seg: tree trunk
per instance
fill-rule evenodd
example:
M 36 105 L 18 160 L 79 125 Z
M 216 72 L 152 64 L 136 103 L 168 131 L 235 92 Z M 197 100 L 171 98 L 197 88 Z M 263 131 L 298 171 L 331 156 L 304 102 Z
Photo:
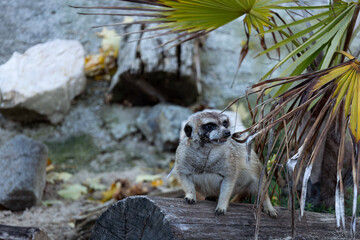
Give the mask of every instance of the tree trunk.
M 105 212 L 101 216 L 97 221 L 93 229 L 91 239 L 95 240 L 108 239 L 106 240 L 125 239 L 253 239 L 255 231 L 255 222 L 253 205 L 247 204 L 239 204 L 233 203 L 229 205 L 228 212 L 223 216 L 215 216 L 214 211 L 217 203 L 208 201 L 200 201 L 193 205 L 185 204 L 182 199 L 136 196 L 138 197 L 129 197 L 114 204 Z M 307 212 L 300 222 L 296 216 L 296 232 L 295 239 L 350 239 L 349 231 L 345 232 L 336 228 L 336 220 L 334 215 L 321 213 Z M 259 239 L 291 239 L 291 212 L 284 208 L 277 208 L 279 214 L 278 218 L 274 219 L 262 213 Z M 350 220 L 348 217 L 347 223 L 349 227 Z

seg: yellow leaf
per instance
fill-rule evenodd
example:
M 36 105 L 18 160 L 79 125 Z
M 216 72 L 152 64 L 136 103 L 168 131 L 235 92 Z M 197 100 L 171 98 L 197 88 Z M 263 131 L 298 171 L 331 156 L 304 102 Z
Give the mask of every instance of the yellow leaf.
M 336 53 L 339 53 L 347 57 L 351 60 L 355 59 L 355 57 L 351 55 L 351 54 L 344 51 L 339 51 Z M 360 63 L 356 58 L 355 62 L 356 64 L 360 65 Z
M 108 30 L 105 26 L 102 30 L 103 31 L 96 34 L 97 36 L 102 38 L 102 45 L 101 43 L 102 48 L 105 52 L 108 51 L 113 51 L 116 55 L 116 57 L 120 46 L 121 37 L 117 34 L 115 30 L 111 29 L 112 30 Z
M 332 70 L 327 74 L 319 78 L 318 82 L 317 82 L 313 88 L 313 91 L 317 90 L 329 82 L 340 76 L 350 69 L 352 67 L 349 65 L 345 65 L 347 66 L 341 66 L 343 67 L 336 68 Z
M 338 82 L 337 87 L 332 96 L 332 98 L 336 98 L 335 97 L 340 91 L 343 87 L 343 86 L 346 82 L 349 76 L 353 73 L 352 70 L 347 71 L 344 75 L 343 75 L 339 78 L 337 82 Z
M 345 118 L 347 118 L 350 111 L 350 104 L 353 97 L 354 91 L 354 87 L 357 80 L 357 75 L 356 72 L 350 80 L 349 78 L 350 84 L 346 95 L 345 102 Z
M 350 123 L 350 130 L 351 134 L 357 143 L 360 141 L 360 130 L 359 132 L 360 124 L 360 107 L 359 109 L 360 103 L 360 91 L 359 89 L 360 85 L 359 80 L 360 82 L 360 77 L 358 73 L 356 79 L 354 95 L 351 108 Z
M 112 199 L 114 195 L 115 195 L 121 191 L 122 185 L 120 182 L 115 182 L 117 183 L 113 183 L 110 187 L 109 190 L 102 192 L 102 194 L 103 198 L 102 198 L 101 202 L 104 202 L 103 203 L 108 201 L 108 200 Z
M 163 184 L 163 180 L 161 179 L 155 179 L 157 180 L 153 180 L 151 183 L 151 186 L 156 187 L 164 185 Z
M 354 70 L 349 70 L 350 74 L 349 74 L 346 79 L 344 76 L 344 81 L 345 81 L 342 87 L 341 88 L 339 93 L 336 99 L 336 102 L 332 113 L 334 113 L 339 104 L 343 99 L 345 95 L 348 90 L 349 85 L 351 81 L 356 75 L 356 71 Z M 338 89 L 340 88 L 338 85 Z

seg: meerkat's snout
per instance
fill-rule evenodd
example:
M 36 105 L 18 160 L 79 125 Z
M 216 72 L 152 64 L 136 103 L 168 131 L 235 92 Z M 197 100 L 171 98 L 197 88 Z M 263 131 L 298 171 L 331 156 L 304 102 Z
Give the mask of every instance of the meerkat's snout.
M 225 143 L 227 141 L 231 134 L 229 130 L 227 129 L 219 129 L 221 130 L 217 130 L 210 132 L 209 136 L 209 140 L 213 143 L 220 144 Z

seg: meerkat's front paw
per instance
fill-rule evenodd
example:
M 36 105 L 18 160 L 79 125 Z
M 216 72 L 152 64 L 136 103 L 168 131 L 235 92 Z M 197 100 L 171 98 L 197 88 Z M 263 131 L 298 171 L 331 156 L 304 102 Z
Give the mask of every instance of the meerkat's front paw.
M 267 211 L 267 215 L 268 213 L 270 217 L 276 218 L 278 215 L 277 211 L 274 209 L 268 209 Z
M 269 197 L 267 197 L 264 202 L 263 207 L 263 211 L 271 217 L 276 218 L 278 214 L 276 210 L 272 205 L 270 200 Z
M 195 204 L 196 202 L 196 200 L 191 198 L 185 197 L 184 200 L 187 204 Z
M 216 208 L 215 211 L 215 215 L 220 216 L 221 215 L 225 215 L 226 211 L 226 209 Z
M 271 217 L 276 218 L 278 215 L 277 210 L 271 206 L 272 207 L 265 207 L 263 208 L 263 212 L 267 214 Z

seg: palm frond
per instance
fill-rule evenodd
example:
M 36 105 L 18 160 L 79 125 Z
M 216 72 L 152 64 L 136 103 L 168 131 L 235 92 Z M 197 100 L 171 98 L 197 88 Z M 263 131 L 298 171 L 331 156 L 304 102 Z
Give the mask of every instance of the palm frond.
M 353 20 L 353 16 L 358 4 L 354 3 L 349 3 L 341 2 L 333 6 L 329 6 L 329 10 L 317 14 L 291 23 L 272 28 L 264 32 L 265 34 L 275 31 L 279 31 L 283 29 L 303 24 L 309 22 L 317 21 L 310 27 L 298 32 L 260 53 L 259 56 L 280 48 L 296 40 L 305 39 L 301 44 L 296 45 L 296 48 L 287 55 L 270 70 L 264 75 L 262 79 L 266 79 L 268 77 L 277 69 L 292 58 L 296 58 L 294 62 L 289 65 L 281 74 L 280 76 L 299 75 L 318 57 L 320 52 L 324 51 L 325 55 L 317 70 L 325 69 L 330 66 L 335 53 L 346 39 L 348 26 L 349 27 Z M 288 89 L 292 84 L 288 84 L 283 86 L 276 92 L 275 96 L 277 96 Z M 307 38 L 304 36 L 313 31 L 313 35 Z
M 338 158 L 336 195 L 336 210 L 339 227 L 344 225 L 344 189 L 341 172 L 343 165 L 344 158 L 346 131 L 350 133 L 355 150 L 353 154 L 353 159 L 359 159 L 360 139 L 360 113 L 359 108 L 360 62 L 348 53 L 340 52 L 351 58 L 347 62 L 320 71 L 294 76 L 270 79 L 253 85 L 247 95 L 257 94 L 258 97 L 254 107 L 249 104 L 249 110 L 252 114 L 254 124 L 243 132 L 234 133 L 233 137 L 236 141 L 249 143 L 254 140 L 256 149 L 260 152 L 264 152 L 264 145 L 271 143 L 267 150 L 272 152 L 276 144 L 273 140 L 280 137 L 282 131 L 286 137 L 286 141 L 280 141 L 273 166 L 270 170 L 268 180 L 278 170 L 278 166 L 287 166 L 290 173 L 289 181 L 293 184 L 291 188 L 295 188 L 301 176 L 303 176 L 300 204 L 301 215 L 303 215 L 306 200 L 307 182 L 311 175 L 313 165 L 330 129 L 337 124 L 338 128 L 341 129 L 341 141 Z M 278 85 L 290 84 L 294 85 L 276 97 L 266 100 L 266 90 Z M 310 120 L 304 121 L 304 116 L 309 113 L 315 120 L 310 125 Z M 355 166 L 353 178 L 359 179 L 358 166 Z M 262 160 L 266 162 L 269 157 L 261 155 Z M 290 151 L 296 152 L 293 157 L 288 156 Z M 290 199 L 295 200 L 294 190 Z M 250 133 L 243 138 L 244 132 Z M 354 181 L 355 186 L 358 187 L 358 182 Z M 301 126 L 306 126 L 302 130 Z
M 252 28 L 259 32 L 264 32 L 264 27 L 268 27 L 268 19 L 272 16 L 271 9 L 281 3 L 292 2 L 291 0 L 283 0 L 279 1 L 269 0 L 249 0 L 245 1 L 227 0 L 211 0 L 207 1 L 197 0 L 144 0 L 140 1 L 136 0 L 121 0 L 126 2 L 138 3 L 152 6 L 148 7 L 141 6 L 137 7 L 106 7 L 102 6 L 86 7 L 81 7 L 71 6 L 77 8 L 91 9 L 122 10 L 126 12 L 117 14 L 121 16 L 126 15 L 144 17 L 149 17 L 143 21 L 150 24 L 158 22 L 158 27 L 167 29 L 173 32 L 183 32 L 190 34 L 201 32 L 205 34 L 226 24 L 244 15 L 246 16 L 244 20 L 250 34 Z M 87 14 L 108 14 L 110 13 L 84 13 Z M 145 13 L 132 13 L 131 11 L 147 12 Z M 111 13 L 109 14 L 115 15 L 118 13 Z
M 242 62 L 246 56 L 249 48 L 248 43 L 253 28 L 261 34 L 268 28 L 275 26 L 271 21 L 274 13 L 272 9 L 282 7 L 278 4 L 293 2 L 292 0 L 248 0 L 244 1 L 234 0 L 209 0 L 205 1 L 201 0 L 121 0 L 128 2 L 138 4 L 142 4 L 145 6 L 131 7 L 112 7 L 98 6 L 88 7 L 70 6 L 76 8 L 81 8 L 90 10 L 99 9 L 105 10 L 124 11 L 121 13 L 94 13 L 90 12 L 86 13 L 82 12 L 79 14 L 90 15 L 106 15 L 133 16 L 145 18 L 131 23 L 122 23 L 108 24 L 103 26 L 114 26 L 140 24 L 145 24 L 150 25 L 149 30 L 163 30 L 164 32 L 155 34 L 151 37 L 156 37 L 173 34 L 179 34 L 163 44 L 159 47 L 175 42 L 171 47 L 175 46 L 195 38 L 198 38 L 244 15 L 244 26 L 247 38 L 247 42 L 243 47 L 240 53 L 239 62 L 235 76 L 236 77 Z M 266 44 L 262 40 L 262 45 L 266 50 Z M 288 33 L 282 32 L 284 36 L 289 37 Z M 128 34 L 139 33 L 133 32 Z

